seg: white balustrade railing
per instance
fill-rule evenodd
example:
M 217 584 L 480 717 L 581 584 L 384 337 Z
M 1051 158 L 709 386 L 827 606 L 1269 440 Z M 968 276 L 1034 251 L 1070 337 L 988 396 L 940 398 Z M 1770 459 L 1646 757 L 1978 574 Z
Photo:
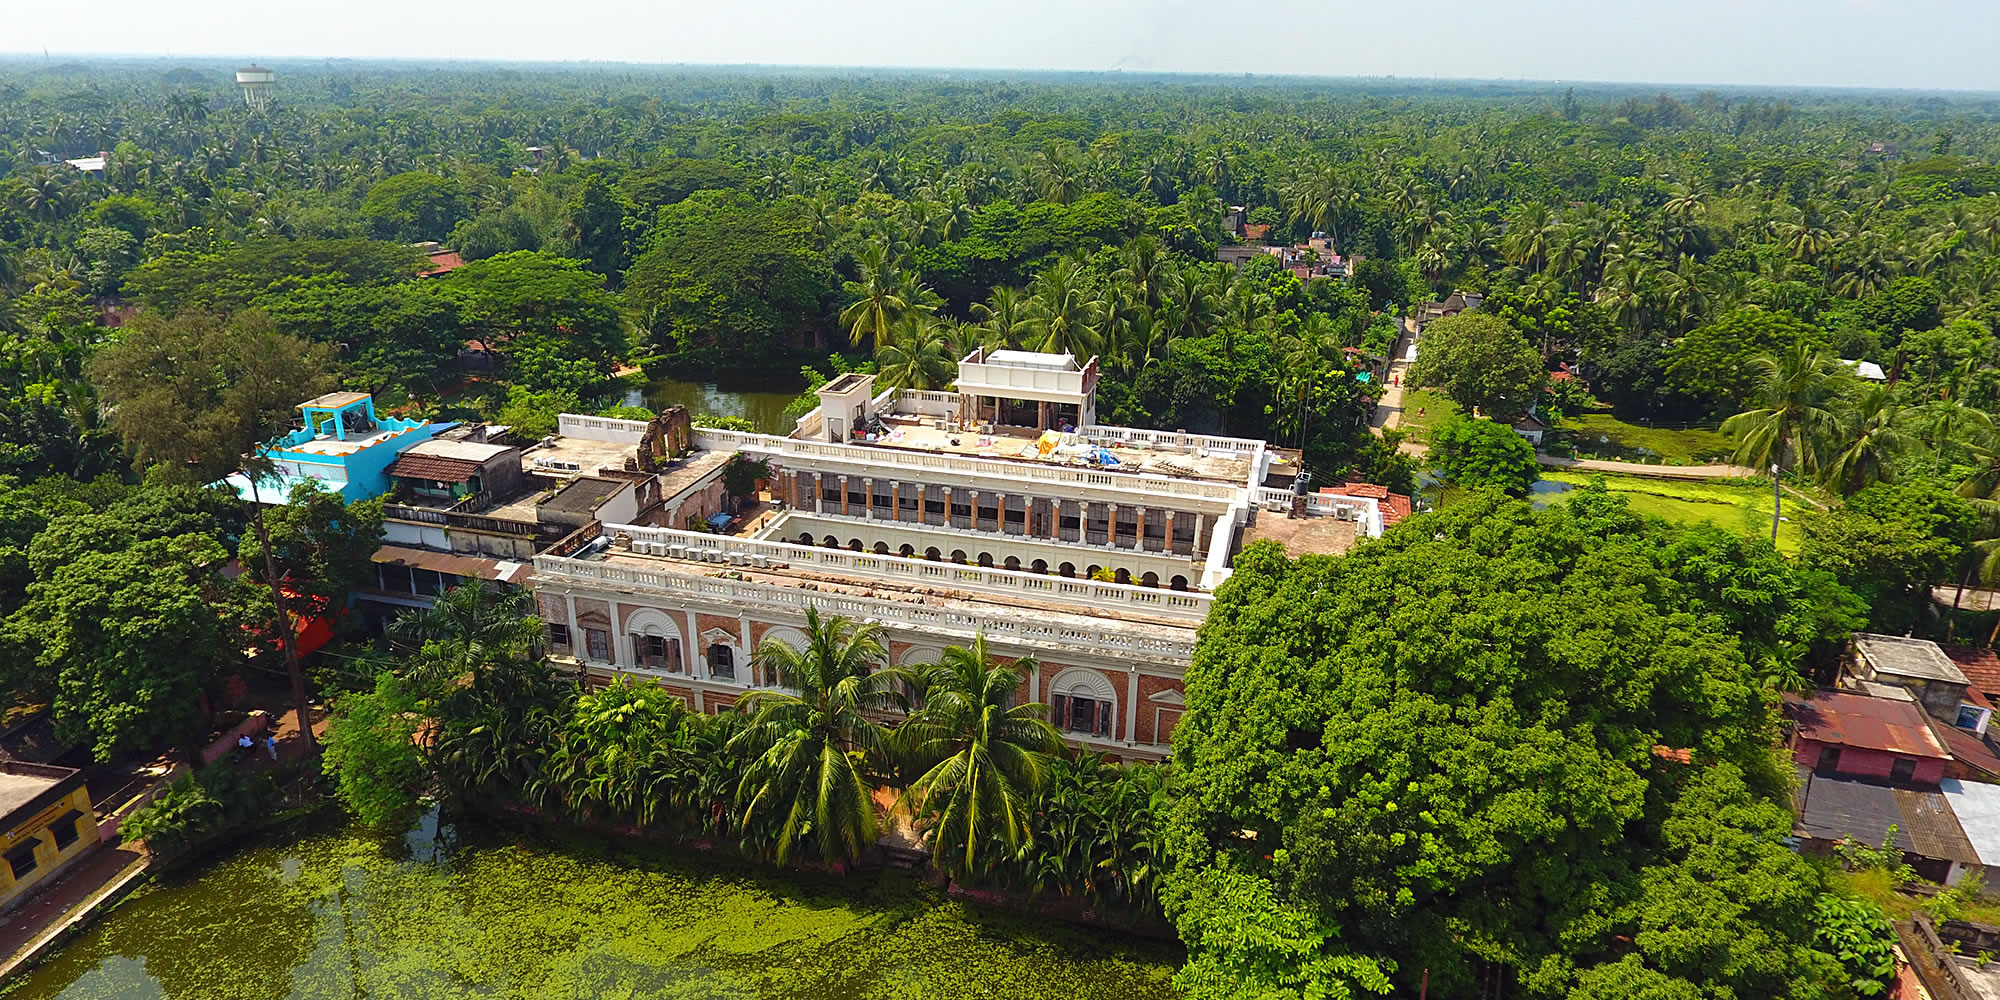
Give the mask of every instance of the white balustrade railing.
M 1072 649 L 1109 656 L 1142 657 L 1184 665 L 1192 660 L 1194 630 L 1158 626 L 1151 629 L 1107 621 L 1086 626 L 1040 620 L 1023 611 L 991 612 L 896 601 L 643 568 L 629 563 L 546 556 L 535 557 L 537 588 L 569 586 L 694 600 L 742 612 L 760 610 L 797 616 L 814 607 L 827 614 L 934 634 L 948 634 L 967 639 L 979 634 L 1015 644 L 1057 649 Z
M 821 407 L 815 407 L 796 420 L 794 434 L 801 438 L 818 438 L 823 427 L 823 415 Z
M 883 469 L 901 469 L 1020 482 L 1029 482 L 1151 496 L 1168 496 L 1212 501 L 1225 506 L 1240 499 L 1243 488 L 1225 483 L 1183 479 L 1148 473 L 1118 472 L 914 451 L 885 446 L 841 444 L 704 428 L 695 428 L 696 443 L 711 450 L 746 449 L 775 456 L 835 461 Z
M 1156 448 L 1168 448 L 1191 452 L 1197 450 L 1214 453 L 1255 455 L 1267 448 L 1264 440 L 1190 434 L 1105 425 L 1089 425 L 1077 429 L 1076 433 L 1083 438 L 1099 444 L 1122 442 L 1130 444 L 1143 444 Z
M 668 528 L 627 525 L 604 525 L 605 537 L 629 539 L 634 553 L 751 565 L 781 563 L 915 585 L 944 586 L 976 593 L 1039 599 L 1086 608 L 1155 613 L 1197 622 L 1206 617 L 1213 598 L 1205 593 L 1060 577 L 994 567 L 982 567 L 771 540 L 749 539 Z
M 558 433 L 562 436 L 625 444 L 637 444 L 642 440 L 649 422 L 643 421 L 563 413 L 558 416 Z

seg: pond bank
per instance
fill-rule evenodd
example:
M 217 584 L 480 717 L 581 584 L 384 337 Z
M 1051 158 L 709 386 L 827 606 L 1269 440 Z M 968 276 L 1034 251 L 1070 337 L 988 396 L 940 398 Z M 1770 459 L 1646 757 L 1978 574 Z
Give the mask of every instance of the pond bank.
M 9 999 L 370 997 L 374 1000 L 462 996 L 683 998 L 690 1000 L 856 1000 L 1003 996 L 1023 1000 L 1167 1000 L 1179 947 L 985 910 L 949 900 L 902 870 L 860 874 L 843 880 L 772 872 L 713 858 L 482 823 L 463 832 L 429 822 L 401 837 L 382 838 L 336 824 L 313 821 L 194 871 L 164 874 L 2 994 Z

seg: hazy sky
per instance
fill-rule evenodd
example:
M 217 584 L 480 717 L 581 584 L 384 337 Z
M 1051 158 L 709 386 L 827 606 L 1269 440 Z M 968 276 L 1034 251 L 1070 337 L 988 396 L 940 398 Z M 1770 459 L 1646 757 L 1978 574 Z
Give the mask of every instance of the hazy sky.
M 1003 0 L 976 4 L 950 0 L 641 0 L 427 2 L 423 0 L 89 0 L 82 2 L 9 1 L 0 20 L 0 50 L 191 55 L 270 60 L 318 56 L 1009 68 L 1462 77 L 2000 90 L 2000 64 L 1987 51 L 2000 35 L 2000 0 L 1216 0 Z

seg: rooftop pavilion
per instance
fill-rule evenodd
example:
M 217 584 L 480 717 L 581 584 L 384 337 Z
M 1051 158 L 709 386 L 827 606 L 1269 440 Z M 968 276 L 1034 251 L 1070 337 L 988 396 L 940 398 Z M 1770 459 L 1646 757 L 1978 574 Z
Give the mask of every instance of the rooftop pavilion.
M 293 487 L 311 480 L 351 502 L 379 497 L 391 488 L 387 467 L 404 451 L 453 426 L 418 420 L 378 417 L 371 394 L 356 392 L 334 392 L 300 403 L 302 427 L 278 438 L 260 450 L 272 463 L 272 474 L 253 482 L 245 472 L 234 473 L 223 480 L 242 497 L 261 503 L 285 503 Z

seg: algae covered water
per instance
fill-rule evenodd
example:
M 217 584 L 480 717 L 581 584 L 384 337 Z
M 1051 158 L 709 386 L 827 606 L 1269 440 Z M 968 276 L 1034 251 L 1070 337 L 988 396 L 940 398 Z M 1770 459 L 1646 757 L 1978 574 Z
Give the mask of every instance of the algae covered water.
M 162 879 L 130 899 L 53 957 L 0 992 L 8 1000 L 279 1000 L 284 997 L 395 1000 L 472 997 L 650 1000 L 955 1000 L 960 997 L 1023 1000 L 1148 1000 L 1173 996 L 1168 982 L 1179 956 L 1173 945 L 1095 933 L 1046 920 L 990 912 L 945 900 L 900 871 L 840 880 L 777 874 L 664 851 L 627 852 L 590 840 L 495 831 L 440 838 L 426 825 L 398 841 L 340 829 L 254 845 L 198 871 Z

